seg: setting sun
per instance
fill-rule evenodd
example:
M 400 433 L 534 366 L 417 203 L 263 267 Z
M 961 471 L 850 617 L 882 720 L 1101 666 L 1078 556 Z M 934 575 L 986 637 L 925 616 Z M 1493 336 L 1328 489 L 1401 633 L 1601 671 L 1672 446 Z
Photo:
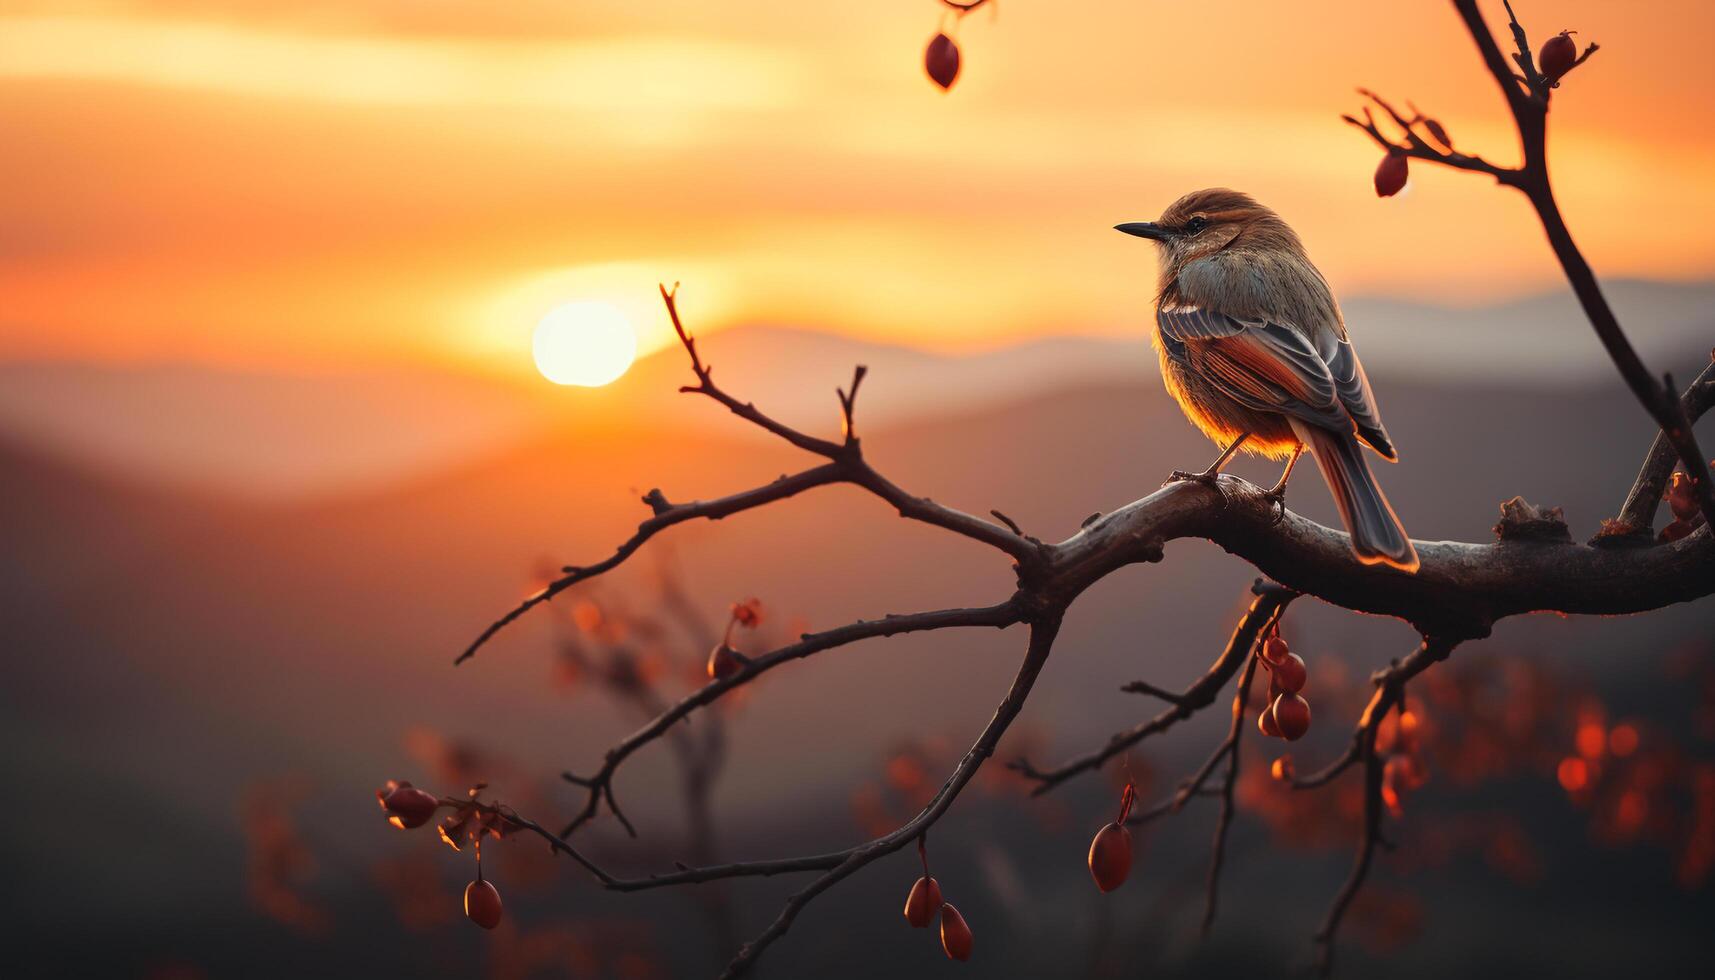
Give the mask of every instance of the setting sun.
M 560 305 L 545 315 L 534 330 L 533 355 L 536 366 L 542 375 L 556 384 L 590 387 L 604 386 L 621 377 L 634 361 L 637 349 L 636 336 L 631 324 L 619 309 L 605 302 L 583 301 Z

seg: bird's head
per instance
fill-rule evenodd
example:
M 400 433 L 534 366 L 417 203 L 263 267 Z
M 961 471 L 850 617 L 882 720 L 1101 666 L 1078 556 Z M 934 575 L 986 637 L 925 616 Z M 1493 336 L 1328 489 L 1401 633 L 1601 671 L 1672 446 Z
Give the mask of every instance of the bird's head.
M 1260 250 L 1277 249 L 1303 250 L 1297 237 L 1279 216 L 1244 193 L 1222 188 L 1192 191 L 1169 206 L 1157 221 L 1126 222 L 1115 226 L 1116 230 L 1155 241 L 1159 246 L 1164 276 L 1173 276 L 1188 263 L 1232 247 Z

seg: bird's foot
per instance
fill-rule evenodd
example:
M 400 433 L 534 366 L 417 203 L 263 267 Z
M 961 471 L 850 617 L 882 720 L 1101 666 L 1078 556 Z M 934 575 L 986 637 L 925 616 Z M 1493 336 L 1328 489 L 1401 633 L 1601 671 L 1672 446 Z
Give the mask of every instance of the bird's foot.
M 1286 513 L 1285 499 L 1286 493 L 1286 486 L 1282 483 L 1262 494 L 1262 499 L 1270 504 L 1273 511 L 1270 526 L 1278 525 L 1283 520 Z
M 1213 489 L 1218 489 L 1219 470 L 1212 468 L 1199 473 L 1194 473 L 1181 470 L 1174 470 L 1162 486 L 1177 482 L 1196 482 Z

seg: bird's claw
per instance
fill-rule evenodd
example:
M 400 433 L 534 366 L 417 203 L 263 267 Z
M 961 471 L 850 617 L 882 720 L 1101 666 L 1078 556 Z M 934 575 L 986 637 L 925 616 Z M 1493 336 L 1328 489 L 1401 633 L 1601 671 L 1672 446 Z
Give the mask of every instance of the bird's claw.
M 1285 487 L 1277 487 L 1262 494 L 1262 499 L 1270 504 L 1273 512 L 1270 522 L 1271 527 L 1276 526 L 1283 521 L 1286 513 L 1285 498 Z
M 1174 470 L 1162 486 L 1177 482 L 1196 482 L 1213 489 L 1218 489 L 1219 473 L 1210 471 L 1195 473 L 1179 470 Z

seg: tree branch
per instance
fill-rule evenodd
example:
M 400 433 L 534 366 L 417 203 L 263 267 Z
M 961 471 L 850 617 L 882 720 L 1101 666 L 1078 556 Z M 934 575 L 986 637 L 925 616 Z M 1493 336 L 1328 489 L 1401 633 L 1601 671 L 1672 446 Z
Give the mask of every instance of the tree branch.
M 1474 0 L 1454 0 L 1454 4 L 1484 63 L 1508 103 L 1521 145 L 1523 163 L 1517 169 L 1496 167 L 1477 157 L 1435 150 L 1412 131 L 1417 120 L 1407 119 L 1374 93 L 1360 89 L 1360 93 L 1388 113 L 1405 134 L 1403 144 L 1384 137 L 1366 108 L 1364 122 L 1350 116 L 1342 117 L 1386 149 L 1458 169 L 1485 173 L 1525 194 L 1535 210 L 1551 246 L 1590 323 L 1624 381 L 1672 445 L 1692 483 L 1692 490 L 1707 523 L 1715 525 L 1715 482 L 1669 377 L 1661 380 L 1644 365 L 1609 306 L 1594 273 L 1574 241 L 1555 200 L 1547 166 L 1546 133 L 1550 96 L 1561 80 L 1544 77 L 1534 64 L 1527 36 L 1508 2 L 1509 24 L 1517 50 L 1513 59 L 1520 71 L 1510 68 Z M 1599 48 L 1592 43 L 1576 60 L 1573 67 L 1581 65 Z
M 1258 638 L 1276 621 L 1289 603 L 1299 595 L 1296 591 L 1259 580 L 1251 588 L 1256 597 L 1237 625 L 1227 644 L 1203 676 L 1171 700 L 1171 707 L 1153 718 L 1112 736 L 1101 748 L 1047 771 L 1035 769 L 1025 758 L 1009 763 L 1008 767 L 1037 782 L 1031 795 L 1041 795 L 1078 774 L 1096 769 L 1108 760 L 1148 737 L 1167 729 L 1213 703 L 1217 694 L 1246 661 Z M 1210 769 L 1222 752 L 1218 752 L 1205 769 Z M 1207 776 L 1206 772 L 1195 782 L 1198 788 Z
M 907 845 L 939 820 L 986 759 L 991 756 L 1003 735 L 1016 718 L 1052 650 L 1063 609 L 1051 609 L 1032 622 L 1027 653 L 1009 689 L 990 721 L 929 804 L 914 818 L 891 833 L 845 853 L 842 861 L 789 899 L 779 915 L 759 937 L 743 947 L 724 972 L 723 978 L 738 977 L 749 970 L 763 951 L 787 931 L 803 908 L 819 894 L 876 860 Z
M 1417 650 L 1371 677 L 1377 689 L 1357 723 L 1350 749 L 1339 759 L 1319 773 L 1292 782 L 1295 789 L 1315 788 L 1326 784 L 1356 762 L 1363 761 L 1365 772 L 1363 830 L 1353 867 L 1314 938 L 1318 949 L 1318 967 L 1324 976 L 1331 970 L 1333 939 L 1343 916 L 1365 881 L 1373 858 L 1374 849 L 1381 840 L 1381 793 L 1383 766 L 1375 748 L 1378 726 L 1388 714 L 1404 704 L 1406 683 L 1432 666 L 1448 658 L 1458 644 L 1458 640 L 1426 636 Z
M 1647 453 L 1638 476 L 1621 509 L 1617 522 L 1624 527 L 1634 529 L 1648 539 L 1659 504 L 1666 489 L 1668 480 L 1679 460 L 1678 450 L 1664 432 L 1658 434 Z M 1715 403 L 1715 351 L 1711 351 L 1712 361 L 1684 392 L 1680 400 L 1681 412 L 1689 424 L 1695 424 Z
M 652 721 L 608 750 L 600 770 L 589 778 L 565 772 L 563 778 L 588 790 L 585 805 L 560 834 L 565 838 L 594 817 L 603 800 L 634 836 L 631 826 L 616 807 L 611 783 L 616 772 L 630 755 L 669 731 L 678 722 L 730 692 L 782 664 L 868 638 L 939 629 L 981 626 L 1003 628 L 1021 622 L 1025 605 L 1014 598 L 991 607 L 957 608 L 902 615 L 891 614 L 879 620 L 860 621 L 818 633 L 804 634 L 799 641 L 760 656 L 750 658 L 725 679 L 712 680 L 655 717 Z
M 1234 792 L 1240 764 L 1240 740 L 1244 730 L 1244 719 L 1257 664 L 1257 656 L 1251 655 L 1248 660 L 1233 701 L 1231 726 L 1223 745 L 1226 758 L 1226 771 L 1219 791 L 1221 807 L 1211 848 L 1211 861 L 1207 879 L 1205 908 L 1200 929 L 1202 935 L 1206 937 L 1212 928 L 1217 911 L 1219 876 L 1223 865 L 1226 841 L 1235 810 Z

